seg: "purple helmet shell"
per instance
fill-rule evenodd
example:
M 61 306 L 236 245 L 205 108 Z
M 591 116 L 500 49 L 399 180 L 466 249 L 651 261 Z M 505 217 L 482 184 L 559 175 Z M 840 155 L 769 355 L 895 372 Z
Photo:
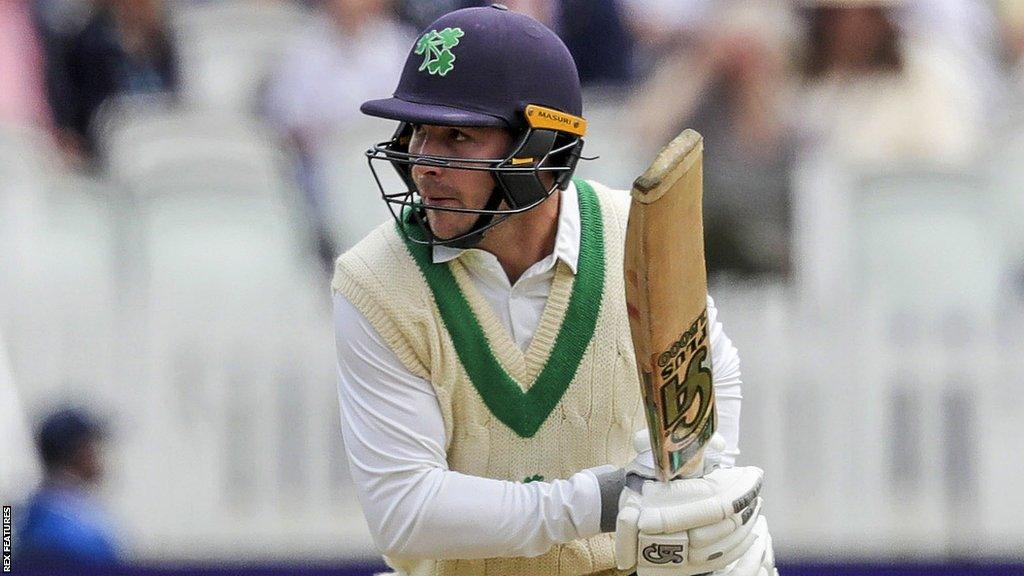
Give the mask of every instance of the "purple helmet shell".
M 417 124 L 505 127 L 517 132 L 525 127 L 523 112 L 528 104 L 540 105 L 577 116 L 582 116 L 582 101 L 579 77 L 575 63 L 567 48 L 555 33 L 531 17 L 509 11 L 500 4 L 487 7 L 461 9 L 442 16 L 423 32 L 411 50 L 393 97 L 365 102 L 360 109 L 368 115 Z

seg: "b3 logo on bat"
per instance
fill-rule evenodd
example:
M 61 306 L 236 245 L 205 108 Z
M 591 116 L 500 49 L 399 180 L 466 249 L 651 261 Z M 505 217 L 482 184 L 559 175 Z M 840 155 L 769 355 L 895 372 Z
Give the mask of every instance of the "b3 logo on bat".
M 707 317 L 705 310 L 673 346 L 658 357 L 659 375 L 663 383 L 659 391 L 664 427 L 671 442 L 679 447 L 685 447 L 702 438 L 714 421 L 713 407 L 714 395 L 708 346 Z M 686 460 L 689 456 L 680 454 L 681 459 Z
M 703 364 L 708 354 L 707 347 L 700 347 L 688 363 L 686 372 L 681 383 L 677 372 L 662 388 L 663 411 L 667 429 L 671 431 L 672 442 L 683 442 L 707 412 L 710 404 L 713 392 L 711 373 Z

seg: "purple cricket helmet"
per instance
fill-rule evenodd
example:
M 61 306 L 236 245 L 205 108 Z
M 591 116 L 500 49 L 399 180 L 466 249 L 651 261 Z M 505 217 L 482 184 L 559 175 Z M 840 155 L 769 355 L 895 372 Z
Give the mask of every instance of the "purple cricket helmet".
M 400 228 L 411 242 L 469 247 L 478 243 L 486 231 L 513 214 L 526 211 L 545 201 L 555 190 L 567 188 L 581 152 L 586 129 L 579 78 L 573 57 L 557 35 L 538 21 L 497 4 L 487 7 L 462 9 L 446 14 L 434 22 L 420 35 L 411 50 L 392 98 L 367 101 L 360 108 L 366 114 L 401 122 L 391 140 L 378 144 L 366 152 L 373 175 Z M 418 164 L 490 172 L 496 184 L 484 209 L 429 207 L 433 210 L 475 213 L 480 216 L 470 231 L 453 238 L 437 238 L 432 232 L 410 168 Z M 409 153 L 408 146 L 414 124 L 504 128 L 512 132 L 514 144 L 504 158 L 480 159 L 444 157 Z M 408 189 L 393 194 L 385 191 L 373 163 L 382 160 L 391 163 Z M 554 184 L 545 184 L 540 175 L 546 172 L 554 176 Z

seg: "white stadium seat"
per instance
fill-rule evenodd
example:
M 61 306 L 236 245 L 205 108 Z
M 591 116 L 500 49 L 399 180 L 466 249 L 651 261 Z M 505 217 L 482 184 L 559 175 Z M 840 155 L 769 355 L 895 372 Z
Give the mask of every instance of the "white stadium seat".
M 0 294 L 13 364 L 18 371 L 19 381 L 26 383 L 25 400 L 33 402 L 57 396 L 90 394 L 107 400 L 113 396 L 111 385 L 117 352 L 118 293 L 120 276 L 117 261 L 119 249 L 117 208 L 120 204 L 116 191 L 103 181 L 61 171 L 45 173 L 41 185 L 33 189 L 36 214 L 29 227 L 24 227 L 13 244 L 15 250 L 5 250 L 0 258 Z
M 186 4 L 175 8 L 172 14 L 172 26 L 180 51 L 183 95 L 189 106 L 253 111 L 263 81 L 289 47 L 308 30 L 312 20 L 311 14 L 296 3 L 277 0 L 254 2 L 250 0 L 226 0 L 215 2 Z
M 998 229 L 992 225 L 997 209 L 986 182 L 975 176 L 955 173 L 909 173 L 868 177 L 860 180 L 853 199 L 854 232 L 852 242 L 855 247 L 854 273 L 872 302 L 885 302 L 888 310 L 902 310 L 932 315 L 947 312 L 976 315 L 989 314 L 996 309 L 1003 276 L 1001 246 Z
M 1019 302 L 1024 302 L 1024 192 L 1024 123 L 1019 118 L 1002 136 L 996 139 L 988 166 L 988 174 L 991 180 L 995 197 L 1001 208 L 991 223 L 999 230 L 1005 249 L 1006 265 L 1016 289 Z
M 391 219 L 390 213 L 380 194 L 364 153 L 375 144 L 389 139 L 396 128 L 396 122 L 366 117 L 357 120 L 344 131 L 336 133 L 318 150 L 314 159 L 315 166 L 316 188 L 322 192 L 328 225 L 339 253 L 347 250 L 378 225 Z M 385 162 L 375 162 L 375 167 L 382 182 L 389 191 L 405 190 L 404 186 L 392 167 Z

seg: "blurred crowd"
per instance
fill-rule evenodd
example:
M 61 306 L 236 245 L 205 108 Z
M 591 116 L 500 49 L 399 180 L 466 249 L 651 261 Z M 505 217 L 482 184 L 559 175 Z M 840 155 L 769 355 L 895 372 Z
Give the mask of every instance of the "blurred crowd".
M 588 101 L 613 112 L 617 133 L 595 121 L 591 129 L 624 149 L 614 156 L 635 156 L 639 167 L 684 127 L 696 128 L 705 138 L 705 226 L 709 273 L 723 277 L 789 279 L 799 259 L 794 220 L 819 220 L 826 229 L 828 199 L 800 196 L 800 174 L 817 174 L 810 187 L 829 193 L 826 183 L 834 169 L 883 174 L 911 168 L 936 173 L 970 173 L 1014 127 L 1024 103 L 1024 2 L 1015 0 L 505 0 L 510 9 L 530 14 L 559 33 L 575 56 Z M 231 106 L 263 121 L 293 158 L 297 197 L 325 268 L 343 248 L 331 212 L 376 194 L 368 172 L 360 166 L 363 189 L 335 189 L 324 176 L 336 160 L 335 140 L 360 123 L 359 103 L 391 93 L 417 32 L 445 11 L 484 3 L 467 0 L 0 0 L 0 127 L 16 126 L 42 133 L 67 171 L 101 175 L 110 161 L 98 135 L 107 106 L 124 96 L 158 95 L 161 106 Z M 105 427 L 86 411 L 64 408 L 39 421 L 35 439 L 45 479 L 24 510 L 21 553 L 107 561 L 117 560 L 119 549 L 104 513 L 88 497 L 103 478 L 98 451 Z M 192 32 L 217 5 L 234 20 L 220 45 Z M 245 15 L 276 12 L 297 23 L 289 34 L 270 35 Z M 226 67 L 210 63 L 239 46 L 249 54 L 231 54 Z M 0 361 L 0 394 L 13 388 Z M 256 43 L 236 42 L 248 29 Z M 1 489 L 13 473 L 9 467 L 0 476 Z M 195 78 L 203 78 L 206 92 L 198 94 Z M 0 407 L 20 413 L 6 397 Z M 817 249 L 829 260 L 831 247 Z
M 560 33 L 574 54 L 587 92 L 615 99 L 629 120 L 641 154 L 650 154 L 684 127 L 696 127 L 706 138 L 706 222 L 710 269 L 748 275 L 787 275 L 791 267 L 792 172 L 805 158 L 823 154 L 860 169 L 881 170 L 910 164 L 954 169 L 971 166 L 1019 93 L 1024 47 L 1024 9 L 1014 0 L 616 0 L 508 0 L 511 9 L 531 14 Z M 172 26 L 173 13 L 219 0 L 2 0 L 0 10 L 0 120 L 35 125 L 50 134 L 70 165 L 89 167 L 97 155 L 93 126 L 98 111 L 111 96 L 146 93 L 181 95 L 183 35 Z M 291 5 L 311 15 L 308 26 L 264 64 L 251 105 L 296 151 L 298 173 L 326 263 L 340 249 L 332 240 L 325 197 L 339 192 L 325 189 L 317 177 L 323 144 L 356 120 L 360 101 L 391 92 L 415 31 L 445 11 L 481 3 L 470 0 L 297 0 Z M 283 2 L 247 0 L 253 6 Z

